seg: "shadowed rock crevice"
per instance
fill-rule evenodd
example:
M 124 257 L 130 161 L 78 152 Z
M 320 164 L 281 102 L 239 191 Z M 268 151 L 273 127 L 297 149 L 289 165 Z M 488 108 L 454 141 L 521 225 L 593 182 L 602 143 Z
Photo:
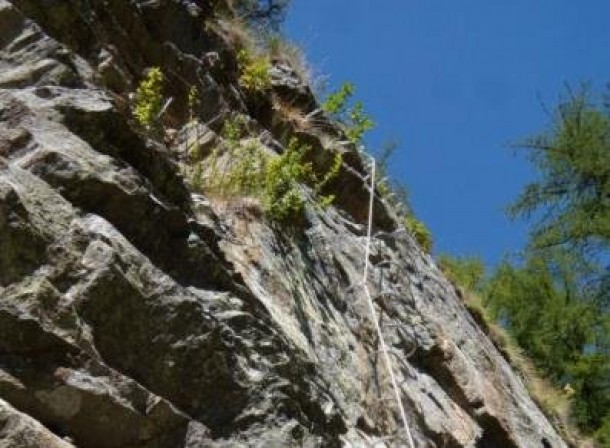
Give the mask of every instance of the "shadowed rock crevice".
M 483 433 L 481 437 L 477 441 L 476 448 L 518 448 L 518 446 L 511 438 L 506 429 L 501 426 L 496 418 L 488 415 L 482 415 L 479 420 Z

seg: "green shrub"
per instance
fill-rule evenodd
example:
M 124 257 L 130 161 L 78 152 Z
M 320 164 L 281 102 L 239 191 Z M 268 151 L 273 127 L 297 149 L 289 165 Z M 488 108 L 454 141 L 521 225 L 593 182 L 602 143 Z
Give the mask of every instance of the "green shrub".
M 431 233 L 424 223 L 416 218 L 414 215 L 407 215 L 404 223 L 405 227 L 413 236 L 417 242 L 420 246 L 425 252 L 430 253 L 432 249 L 433 245 L 433 241 Z
M 371 118 L 365 113 L 363 103 L 360 101 L 354 104 L 348 114 L 348 119 L 346 131 L 346 135 L 351 142 L 355 144 L 361 141 L 363 135 L 374 127 L 374 124 Z
M 305 200 L 301 193 L 300 185 L 306 185 L 312 189 L 315 205 L 324 208 L 329 206 L 334 202 L 335 196 L 331 194 L 327 195 L 321 195 L 323 188 L 338 176 L 343 160 L 342 154 L 338 152 L 334 155 L 332 164 L 328 171 L 320 177 L 314 170 L 311 162 L 305 162 L 305 155 L 311 150 L 311 146 L 300 144 L 297 139 L 293 137 L 290 141 L 284 154 L 270 161 L 267 170 L 265 185 L 265 201 L 267 209 L 273 218 L 281 221 L 299 215 L 303 209 Z
M 239 79 L 239 84 L 248 91 L 253 92 L 261 92 L 267 90 L 271 87 L 271 78 L 270 74 L 271 64 L 267 56 L 255 55 L 248 50 L 242 48 L 237 56 L 240 74 Z
M 291 139 L 288 146 L 283 154 L 273 159 L 269 162 L 264 185 L 264 200 L 266 209 L 275 220 L 283 221 L 290 217 L 298 216 L 302 212 L 304 205 L 304 199 L 300 191 L 300 184 L 310 182 L 314 177 L 312 164 L 304 162 L 304 156 L 311 148 L 306 145 L 300 145 L 296 139 Z
M 238 146 L 240 139 L 246 135 L 246 119 L 241 115 L 236 115 L 230 119 L 225 121 L 221 133 L 222 136 L 228 144 L 232 147 Z
M 332 164 L 329 170 L 325 174 L 321 180 L 315 182 L 315 186 L 314 191 L 318 199 L 317 202 L 320 207 L 325 208 L 331 206 L 335 199 L 335 194 L 321 195 L 321 191 L 338 176 L 343 162 L 343 156 L 341 152 L 336 152 L 333 158 Z
M 232 157 L 233 160 L 229 170 L 224 176 L 228 191 L 233 195 L 252 196 L 257 196 L 264 185 L 269 155 L 264 152 L 259 142 L 252 140 L 246 144 L 235 149 Z
M 322 109 L 332 116 L 337 117 L 341 116 L 345 111 L 349 101 L 355 92 L 355 87 L 353 83 L 348 82 L 344 82 L 338 90 L 328 95 L 328 96 L 322 104 Z
M 345 82 L 338 90 L 330 94 L 322 104 L 321 108 L 342 124 L 347 137 L 352 143 L 356 144 L 360 142 L 365 133 L 374 127 L 374 123 L 370 117 L 364 110 L 364 106 L 362 102 L 358 101 L 348 108 L 350 101 L 354 94 L 355 88 L 352 83 Z
M 163 107 L 163 92 L 164 77 L 163 73 L 159 67 L 153 67 L 148 70 L 145 77 L 139 85 L 136 91 L 134 108 L 133 113 L 138 123 L 148 129 L 153 127 Z

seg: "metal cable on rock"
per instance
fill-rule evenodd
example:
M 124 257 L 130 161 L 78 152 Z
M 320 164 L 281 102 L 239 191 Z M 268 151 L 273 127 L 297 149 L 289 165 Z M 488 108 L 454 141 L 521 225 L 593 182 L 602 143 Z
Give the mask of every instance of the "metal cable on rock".
M 371 156 L 372 168 L 370 190 L 367 237 L 365 253 L 365 263 L 363 277 L 363 286 L 367 299 L 371 315 L 380 343 L 381 349 L 386 367 L 388 371 L 396 401 L 399 409 L 403 425 L 406 433 L 410 448 L 415 448 L 411 434 L 404 407 L 402 403 L 400 391 L 396 379 L 392 362 L 387 350 L 387 346 L 380 327 L 377 314 L 367 282 L 368 278 L 371 237 L 373 218 L 373 211 L 375 188 L 376 164 L 375 159 Z

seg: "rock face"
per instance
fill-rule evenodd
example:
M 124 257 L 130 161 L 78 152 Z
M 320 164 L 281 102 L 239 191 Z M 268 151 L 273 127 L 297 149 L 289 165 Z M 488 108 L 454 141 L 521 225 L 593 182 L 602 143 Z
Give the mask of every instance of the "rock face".
M 309 88 L 283 63 L 273 69 L 273 96 L 300 108 L 302 116 L 315 117 L 315 125 L 298 128 L 272 107 L 272 95 L 252 101 L 238 86 L 235 54 L 219 1 L 31 0 L 0 1 L 0 447 L 88 447 L 95 448 L 407 446 L 362 284 L 368 200 L 365 165 L 356 149 L 344 141 L 341 131 L 315 110 L 317 106 Z M 402 399 L 416 447 L 565 447 L 564 442 L 528 395 L 525 386 L 466 310 L 453 288 L 432 261 L 398 225 L 391 209 L 376 197 L 369 285 L 396 371 Z M 190 192 L 180 167 L 186 131 L 186 93 L 192 84 L 201 91 L 200 146 L 217 144 L 221 123 L 237 112 L 249 118 L 249 127 L 270 151 L 280 151 L 288 136 L 295 135 L 313 147 L 312 162 L 319 167 L 329 163 L 334 150 L 344 152 L 344 166 L 331 188 L 337 196 L 336 204 L 323 210 L 309 203 L 302 221 L 286 227 L 271 223 L 252 197 L 226 200 Z M 166 94 L 173 99 L 164 121 L 178 130 L 173 142 L 150 139 L 131 121 L 127 97 L 148 66 L 160 66 L 168 78 Z M 203 67 L 197 58 L 212 50 L 220 56 L 215 67 Z

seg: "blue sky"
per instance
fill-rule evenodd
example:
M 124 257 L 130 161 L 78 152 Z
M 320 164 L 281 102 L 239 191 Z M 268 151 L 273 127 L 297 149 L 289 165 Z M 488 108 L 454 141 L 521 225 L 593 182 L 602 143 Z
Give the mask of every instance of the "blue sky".
M 505 206 L 534 175 L 524 157 L 515 154 L 510 144 L 543 129 L 548 120 L 542 104 L 555 105 L 567 82 L 576 85 L 585 80 L 600 90 L 610 79 L 610 2 L 606 0 L 511 0 L 294 0 L 285 30 L 289 37 L 301 45 L 318 74 L 328 76 L 331 89 L 346 80 L 356 83 L 358 99 L 362 99 L 377 125 L 367 140 L 372 151 L 390 138 L 401 142 L 390 167 L 391 174 L 407 185 L 415 211 L 433 232 L 437 252 L 480 255 L 489 263 L 497 263 L 505 252 L 518 250 L 526 244 L 527 224 L 509 222 L 504 215 Z

